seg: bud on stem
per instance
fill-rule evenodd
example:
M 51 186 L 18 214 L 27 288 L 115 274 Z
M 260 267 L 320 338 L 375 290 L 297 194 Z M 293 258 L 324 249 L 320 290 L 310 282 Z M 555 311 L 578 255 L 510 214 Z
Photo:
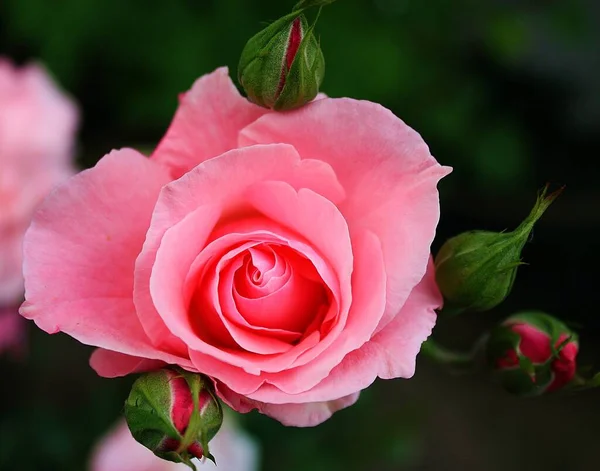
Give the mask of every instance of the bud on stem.
M 314 24 L 309 27 L 305 17 L 299 9 L 274 22 L 249 40 L 243 50 L 238 67 L 238 78 L 251 101 L 261 106 L 280 111 L 299 107 L 314 99 L 317 95 L 324 76 L 325 62 L 318 42 L 313 33 Z
M 546 186 L 538 196 L 536 203 L 527 218 L 512 232 L 469 231 L 450 239 L 442 246 L 435 259 L 437 282 L 445 300 L 444 311 L 458 313 L 466 310 L 473 311 L 486 311 L 500 304 L 512 290 L 518 267 L 521 263 L 521 253 L 536 222 L 562 191 L 562 188 L 548 195 Z
M 166 368 L 161 370 L 145 374 L 135 381 L 125 405 L 125 416 L 132 435 L 137 441 L 151 450 L 160 458 L 170 461 L 184 463 L 195 470 L 192 459 L 205 457 L 214 460 L 209 451 L 208 443 L 217 433 L 221 425 L 223 416 L 221 406 L 214 394 L 210 380 L 204 376 L 177 369 Z
M 468 374 L 476 372 L 481 363 L 479 354 L 481 342 L 477 343 L 469 352 L 461 352 L 449 349 L 441 345 L 431 338 L 422 344 L 420 353 L 432 361 L 446 368 L 449 372 L 457 374 Z
M 574 380 L 576 373 L 576 359 L 579 349 L 577 335 L 556 318 L 538 311 L 530 311 L 517 314 L 510 317 L 490 333 L 486 349 L 489 363 L 505 389 L 516 395 L 533 396 L 562 389 Z

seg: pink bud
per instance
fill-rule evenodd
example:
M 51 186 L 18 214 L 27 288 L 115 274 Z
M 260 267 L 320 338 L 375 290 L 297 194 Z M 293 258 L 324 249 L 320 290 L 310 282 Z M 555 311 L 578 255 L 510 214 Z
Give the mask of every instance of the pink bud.
M 125 415 L 132 434 L 136 440 L 154 452 L 157 456 L 170 461 L 186 463 L 191 467 L 191 458 L 212 457 L 208 449 L 208 442 L 218 433 L 222 420 L 222 409 L 212 390 L 212 384 L 208 378 L 181 370 L 167 368 L 142 375 L 135 383 L 125 405 Z
M 495 356 L 495 366 L 500 373 L 510 379 L 511 386 L 520 386 L 512 392 L 526 394 L 539 394 L 560 389 L 572 381 L 576 373 L 576 358 L 578 351 L 578 345 L 575 334 L 569 331 L 562 323 L 542 313 L 534 313 L 510 318 L 492 334 L 491 342 L 502 342 L 506 347 L 496 350 L 499 354 Z M 529 382 L 523 379 L 529 377 Z M 508 341 L 511 345 L 503 343 Z

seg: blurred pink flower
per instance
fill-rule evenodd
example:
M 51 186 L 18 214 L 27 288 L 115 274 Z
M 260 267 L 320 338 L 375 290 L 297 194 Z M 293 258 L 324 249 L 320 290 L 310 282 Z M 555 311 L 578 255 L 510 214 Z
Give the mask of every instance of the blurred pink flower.
M 0 353 L 5 352 L 9 352 L 15 356 L 18 357 L 23 354 L 24 346 L 24 319 L 17 314 L 17 307 L 15 306 L 5 308 L 0 308 Z
M 8 59 L 0 57 L 0 307 L 17 304 L 23 294 L 22 259 L 22 239 L 37 206 L 53 187 L 73 173 L 72 158 L 78 115 L 76 107 L 72 101 L 60 92 L 42 67 L 38 65 L 28 65 L 22 68 L 15 67 Z M 0 328 L 0 336 L 3 340 L 10 330 L 5 330 L 4 321 Z M 18 324 L 11 321 L 11 329 Z
M 165 461 L 157 457 L 150 451 L 135 441 L 131 435 L 124 420 L 122 420 L 100 441 L 93 452 L 89 471 L 184 471 L 188 468 L 183 464 Z M 259 457 L 257 444 L 245 433 L 235 426 L 232 416 L 226 415 L 222 428 L 210 443 L 210 451 L 215 457 L 218 467 L 210 461 L 196 462 L 199 470 L 204 471 L 214 470 L 223 471 L 257 471 Z

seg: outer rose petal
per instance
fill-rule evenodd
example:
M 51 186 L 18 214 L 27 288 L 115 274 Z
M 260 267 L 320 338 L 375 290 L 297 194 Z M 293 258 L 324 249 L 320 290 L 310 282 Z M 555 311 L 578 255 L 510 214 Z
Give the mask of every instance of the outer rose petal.
M 378 328 L 380 330 L 393 319 L 404 303 L 412 289 L 424 275 L 431 245 L 439 217 L 439 204 L 436 186 L 438 180 L 450 172 L 449 168 L 440 166 L 430 154 L 427 146 L 419 135 L 384 107 L 373 103 L 348 99 L 324 99 L 311 103 L 294 112 L 266 114 L 240 132 L 239 146 L 261 143 L 284 142 L 293 145 L 302 157 L 320 160 L 331 165 L 348 196 L 339 206 L 347 220 L 352 234 L 356 228 L 365 228 L 375 233 L 380 238 L 386 266 L 387 279 L 386 310 Z
M 229 76 L 227 67 L 223 67 L 197 80 L 189 92 L 181 95 L 179 107 L 169 129 L 153 154 L 152 158 L 171 167 L 174 178 L 178 178 L 202 162 L 237 147 L 237 138 L 240 130 L 269 111 L 253 104 L 240 95 Z
M 234 392 L 222 384 L 216 384 L 217 392 L 220 398 L 231 407 L 239 412 L 246 413 L 256 409 L 261 413 L 269 416 L 277 420 L 286 426 L 306 427 L 310 427 L 318 425 L 327 420 L 336 412 L 352 405 L 357 402 L 361 392 L 356 392 L 344 397 L 328 401 L 282 404 L 269 404 L 263 403 L 249 399 Z
M 49 333 L 65 332 L 83 343 L 143 357 L 176 361 L 175 357 L 160 354 L 150 344 L 137 318 L 132 300 L 134 263 L 143 243 L 144 237 L 159 190 L 170 179 L 164 169 L 133 150 L 124 149 L 105 156 L 94 168 L 78 174 L 50 195 L 35 216 L 24 242 L 26 301 L 21 308 L 21 315 L 35 321 L 38 326 Z
M 152 360 L 128 355 L 100 348 L 98 348 L 92 354 L 90 358 L 90 365 L 96 372 L 100 376 L 108 378 L 112 378 L 125 376 L 129 374 L 138 373 L 159 369 L 165 365 L 165 362 L 158 360 Z
M 427 273 L 421 282 L 415 287 L 401 311 L 385 328 L 359 349 L 352 352 L 322 381 L 308 392 L 287 396 L 287 403 L 303 403 L 309 401 L 322 401 L 331 400 L 366 388 L 378 377 L 383 379 L 404 378 L 411 378 L 415 371 L 416 358 L 423 343 L 430 335 L 436 319 L 435 310 L 442 305 L 442 298 L 436 285 L 433 262 L 430 260 Z M 258 395 L 252 393 L 251 397 L 261 399 Z M 263 393 L 266 397 L 269 391 L 265 389 Z
M 327 420 L 336 412 L 352 405 L 356 403 L 361 393 L 357 392 L 347 396 L 333 400 L 321 402 L 312 402 L 300 404 L 257 404 L 257 408 L 260 412 L 277 420 L 286 426 L 311 427 L 318 425 Z

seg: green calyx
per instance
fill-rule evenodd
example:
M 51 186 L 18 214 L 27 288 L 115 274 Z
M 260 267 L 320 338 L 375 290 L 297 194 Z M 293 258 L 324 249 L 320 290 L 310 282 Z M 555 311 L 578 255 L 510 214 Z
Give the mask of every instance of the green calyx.
M 195 470 L 192 460 L 200 451 L 203 456 L 215 461 L 209 451 L 208 443 L 217 433 L 221 425 L 223 417 L 221 406 L 214 394 L 211 381 L 199 374 L 190 373 L 178 368 L 167 368 L 142 375 L 134 382 L 130 394 L 125 403 L 125 417 L 133 437 L 157 456 L 168 461 L 183 463 Z M 171 381 L 183 379 L 188 389 L 183 392 L 192 396 L 193 408 L 185 429 L 181 434 L 173 422 L 172 409 L 178 405 L 173 403 L 179 399 L 174 397 Z M 202 396 L 203 403 L 199 404 Z
M 209 442 L 216 435 L 220 428 L 223 420 L 223 413 L 221 405 L 215 395 L 210 381 L 202 375 L 188 372 L 179 368 L 177 370 L 185 379 L 191 392 L 193 403 L 193 411 L 190 417 L 189 423 L 177 452 L 180 455 L 186 453 L 189 448 L 195 443 L 199 443 L 203 451 L 205 457 L 215 462 L 214 458 L 209 451 Z M 207 394 L 210 398 L 202 408 L 199 403 L 199 399 L 202 393 Z
M 435 259 L 436 279 L 445 300 L 444 312 L 455 313 L 466 311 L 480 312 L 489 310 L 501 303 L 512 290 L 518 267 L 522 264 L 521 253 L 528 240 L 534 225 L 563 189 L 547 195 L 547 186 L 538 196 L 536 203 L 527 218 L 513 232 L 469 231 L 450 239 L 442 246 Z
M 243 50 L 238 67 L 238 79 L 250 100 L 258 105 L 279 111 L 294 109 L 312 101 L 317 95 L 324 77 L 325 61 L 318 41 L 314 35 L 314 28 L 316 21 L 309 27 L 305 16 L 301 12 L 312 5 L 298 7 L 291 13 L 274 22 L 249 40 Z M 299 33 L 301 38 L 294 36 L 295 40 L 291 37 Z M 289 59 L 293 59 L 292 63 L 288 66 Z M 300 38 L 300 44 L 295 43 Z

